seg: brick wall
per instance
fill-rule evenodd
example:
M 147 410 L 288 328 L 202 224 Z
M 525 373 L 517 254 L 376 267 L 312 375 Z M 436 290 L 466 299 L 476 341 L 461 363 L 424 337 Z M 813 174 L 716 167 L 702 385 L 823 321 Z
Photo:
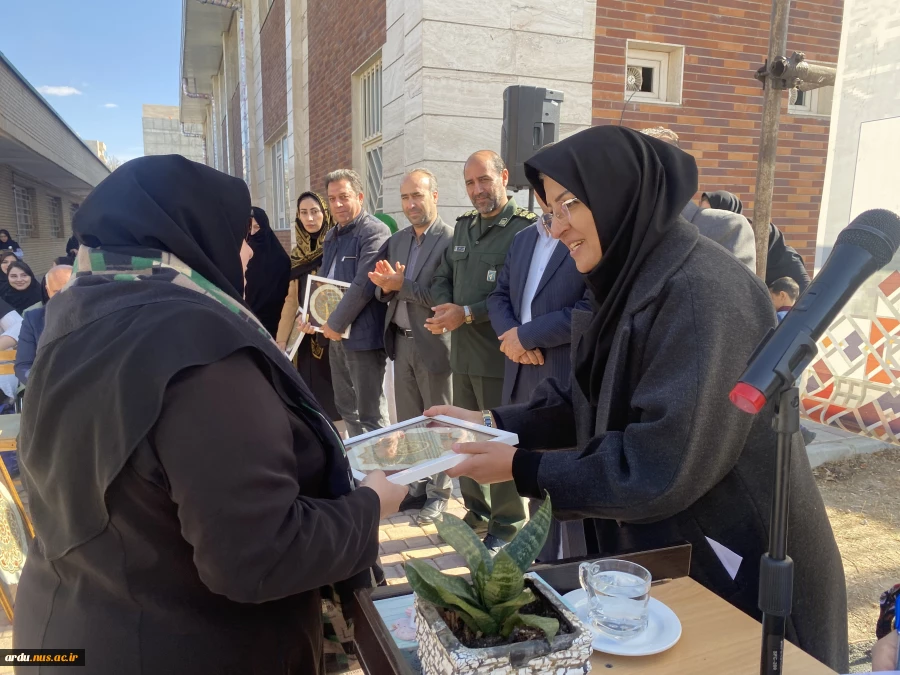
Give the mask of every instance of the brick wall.
M 351 75 L 385 43 L 386 25 L 385 0 L 343 0 L 337 12 L 333 0 L 310 0 L 308 10 L 309 42 L 309 105 L 310 179 L 312 190 L 324 191 L 324 176 L 331 170 L 352 166 L 352 100 Z
M 55 259 L 65 254 L 65 243 L 72 233 L 71 222 L 71 204 L 80 204 L 81 198 L 73 196 L 13 170 L 9 165 L 0 164 L 0 229 L 7 229 L 15 240 L 22 246 L 24 258 L 36 275 L 40 279 L 53 264 Z M 31 202 L 33 222 L 33 233 L 31 237 L 25 237 L 18 231 L 13 190 L 14 185 L 28 189 L 32 198 Z M 59 198 L 62 206 L 61 215 L 61 231 L 59 236 L 52 236 L 50 198 Z
M 272 141 L 272 136 L 281 130 L 287 119 L 286 47 L 285 16 L 284 0 L 275 0 L 270 8 L 260 31 L 260 46 L 263 130 L 265 142 Z
M 682 105 L 628 104 L 623 124 L 635 128 L 666 126 L 680 134 L 681 147 L 695 156 L 700 169 L 700 191 L 729 190 L 742 198 L 745 213 L 752 218 L 762 98 L 761 88 L 752 75 L 765 61 L 772 0 L 719 0 L 712 2 L 682 0 L 598 0 L 593 97 L 593 124 L 618 123 L 623 108 L 626 40 L 630 39 L 684 45 L 685 53 Z M 804 258 L 811 272 L 815 259 L 816 235 L 828 144 L 829 120 L 818 117 L 784 115 L 781 122 L 772 219 Z M 803 51 L 809 60 L 837 64 L 844 0 L 793 0 L 790 17 L 790 33 L 787 52 Z

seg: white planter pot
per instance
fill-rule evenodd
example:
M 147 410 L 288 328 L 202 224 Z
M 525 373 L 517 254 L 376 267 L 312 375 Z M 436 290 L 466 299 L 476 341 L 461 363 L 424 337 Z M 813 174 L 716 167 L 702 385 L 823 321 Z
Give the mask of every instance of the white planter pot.
M 527 572 L 526 579 L 530 580 L 536 593 L 544 597 L 558 612 L 572 630 L 568 633 L 559 633 L 550 644 L 545 640 L 535 640 L 480 649 L 471 649 L 463 645 L 444 622 L 436 606 L 415 596 L 418 653 L 424 675 L 583 675 L 591 670 L 590 659 L 593 634 L 559 599 L 539 576 Z

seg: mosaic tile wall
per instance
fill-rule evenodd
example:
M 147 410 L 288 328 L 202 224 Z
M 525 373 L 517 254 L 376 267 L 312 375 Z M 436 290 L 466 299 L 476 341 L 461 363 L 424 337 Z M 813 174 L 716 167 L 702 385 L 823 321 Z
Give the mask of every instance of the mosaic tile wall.
M 866 282 L 819 341 L 819 355 L 800 379 L 801 414 L 813 421 L 900 445 L 900 270 L 882 270 Z

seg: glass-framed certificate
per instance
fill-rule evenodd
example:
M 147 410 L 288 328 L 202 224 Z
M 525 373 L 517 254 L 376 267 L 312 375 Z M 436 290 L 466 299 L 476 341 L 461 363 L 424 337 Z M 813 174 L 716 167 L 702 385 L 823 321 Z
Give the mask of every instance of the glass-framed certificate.
M 289 360 L 293 361 L 302 342 L 306 334 L 298 329 L 297 322 L 307 314 L 305 308 L 301 307 L 296 311 L 293 324 L 286 343 L 285 352 Z
M 466 457 L 452 451 L 455 443 L 486 442 L 499 442 L 514 446 L 519 442 L 516 434 L 483 426 L 444 416 L 428 417 L 421 416 L 388 427 L 351 438 L 344 442 L 348 458 L 355 477 L 361 481 L 369 471 L 381 470 L 389 474 L 389 480 L 398 484 L 408 484 L 442 472 L 461 462 Z
M 322 332 L 322 327 L 327 323 L 328 319 L 340 302 L 346 289 L 350 287 L 350 283 L 330 279 L 309 274 L 307 281 L 304 306 L 308 314 L 308 321 L 317 332 Z M 349 325 L 341 336 L 344 340 L 349 338 L 350 332 Z

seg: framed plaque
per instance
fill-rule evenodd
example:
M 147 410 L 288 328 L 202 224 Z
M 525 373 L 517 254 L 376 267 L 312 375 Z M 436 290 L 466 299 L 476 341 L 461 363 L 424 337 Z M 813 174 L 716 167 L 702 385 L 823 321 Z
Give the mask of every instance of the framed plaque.
M 308 320 L 317 332 L 322 332 L 321 328 L 325 325 L 331 314 L 340 302 L 346 289 L 350 287 L 350 283 L 325 278 L 309 274 L 307 281 L 304 306 L 308 314 Z M 350 332 L 349 325 L 341 336 L 344 340 L 349 338 Z
M 388 474 L 391 481 L 398 484 L 408 484 L 439 473 L 460 463 L 466 456 L 455 453 L 451 447 L 456 443 L 481 442 L 499 442 L 514 446 L 519 442 L 516 434 L 471 423 L 445 416 L 427 417 L 421 416 L 349 439 L 344 442 L 349 461 L 355 477 L 360 480 L 370 471 L 381 470 Z

